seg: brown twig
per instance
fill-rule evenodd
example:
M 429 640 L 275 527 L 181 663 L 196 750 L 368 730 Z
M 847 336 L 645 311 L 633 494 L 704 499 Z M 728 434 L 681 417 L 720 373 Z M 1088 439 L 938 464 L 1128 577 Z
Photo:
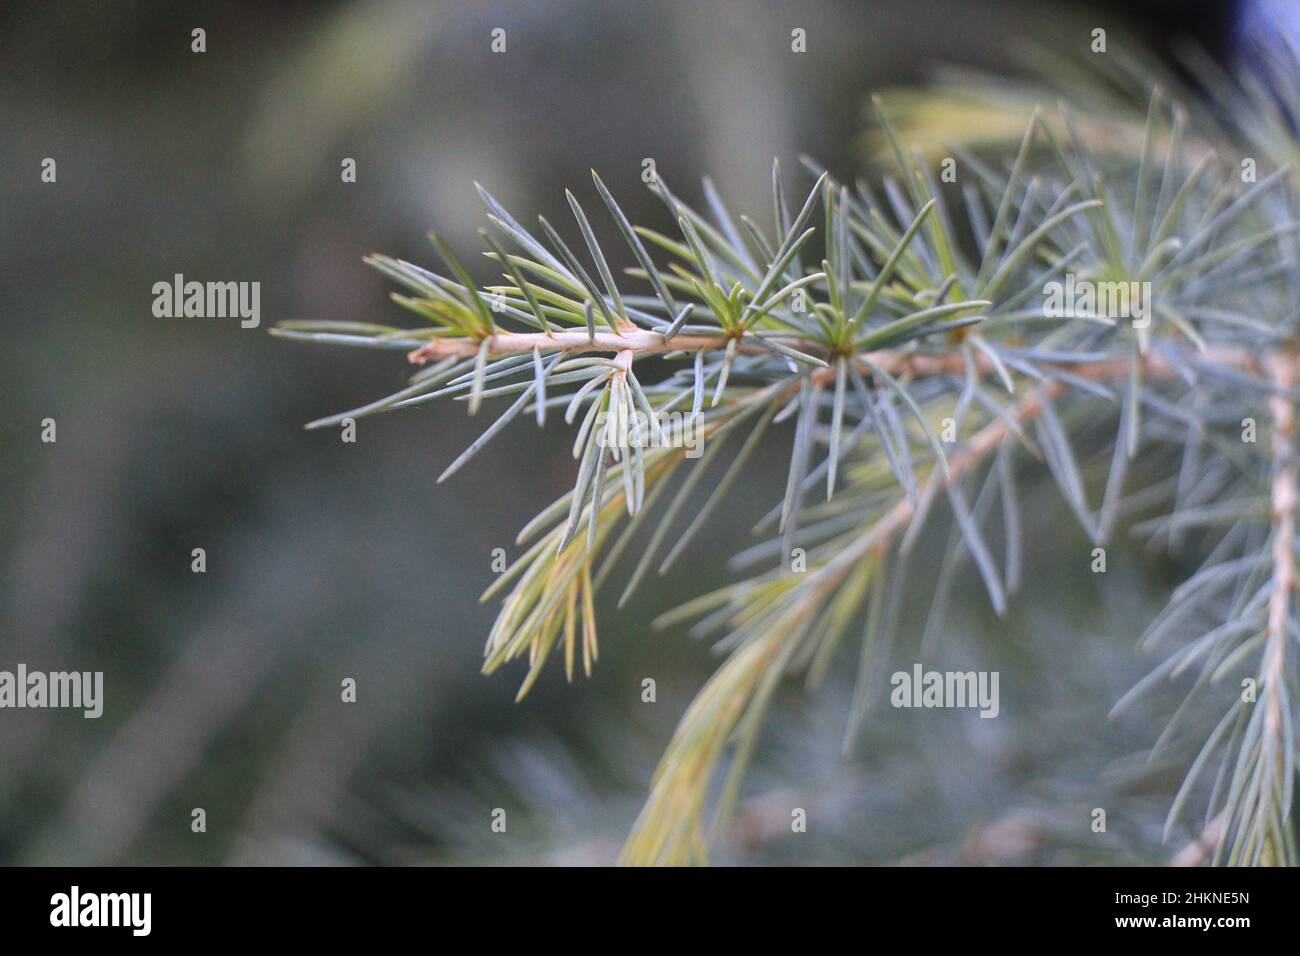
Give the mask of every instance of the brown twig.
M 1261 681 L 1265 695 L 1264 731 L 1261 742 L 1261 765 L 1272 768 L 1272 775 L 1281 775 L 1282 755 L 1278 752 L 1285 738 L 1283 704 L 1285 673 L 1293 590 L 1296 584 L 1294 549 L 1297 500 L 1297 466 L 1294 449 L 1296 427 L 1295 406 L 1291 393 L 1295 382 L 1295 365 L 1292 357 L 1273 352 L 1265 357 L 1265 369 L 1276 390 L 1268 401 L 1273 424 L 1271 441 L 1273 469 L 1270 498 L 1273 529 L 1272 550 L 1273 565 L 1264 654 L 1261 664 Z M 1272 786 L 1272 780 L 1266 779 L 1266 786 Z
M 488 338 L 488 353 L 491 357 L 531 353 L 535 348 L 546 354 L 562 351 L 578 354 L 592 352 L 616 353 L 628 364 L 642 355 L 719 350 L 727 348 L 729 336 L 678 335 L 668 340 L 660 331 L 630 329 L 619 332 L 597 332 L 592 336 L 585 330 L 544 333 L 500 332 Z M 964 374 L 968 360 L 973 360 L 977 374 L 988 378 L 998 371 L 991 360 L 981 352 L 968 356 L 956 351 L 938 355 L 902 349 L 867 352 L 863 357 L 892 374 L 905 374 L 917 377 Z M 477 355 L 482 340 L 462 337 L 437 339 L 407 354 L 411 364 L 422 364 L 448 357 L 471 358 Z M 1188 354 L 1201 362 L 1240 371 L 1257 372 L 1260 364 L 1256 356 L 1241 348 L 1216 347 Z M 1128 374 L 1131 360 L 1125 355 L 1093 362 L 1068 364 L 1069 371 L 1077 376 L 1094 380 L 1119 379 Z M 1178 368 L 1160 353 L 1149 351 L 1142 357 L 1144 375 L 1155 378 L 1168 378 L 1179 374 Z M 822 359 L 833 359 L 822 343 L 796 338 L 775 337 L 769 340 Z M 753 354 L 772 354 L 748 334 L 739 340 L 738 349 Z M 1288 353 L 1270 352 L 1264 357 L 1288 365 L 1294 381 L 1297 358 Z

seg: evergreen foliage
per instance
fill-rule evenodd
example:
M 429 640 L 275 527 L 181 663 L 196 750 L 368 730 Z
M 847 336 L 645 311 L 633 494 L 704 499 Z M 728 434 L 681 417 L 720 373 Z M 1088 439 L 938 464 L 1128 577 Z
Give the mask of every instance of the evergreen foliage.
M 1097 547 L 1125 527 L 1201 561 L 1140 641 L 1163 655 L 1148 678 L 1115 706 L 1168 679 L 1184 679 L 1190 691 L 1153 747 L 1185 756 L 1186 775 L 1168 815 L 1199 814 L 1216 862 L 1294 865 L 1297 654 L 1295 413 L 1300 286 L 1294 120 L 1300 109 L 1296 52 L 1271 49 L 1272 82 L 1213 80 L 1213 104 L 1154 90 L 1136 141 L 1092 110 L 1057 106 L 1033 111 L 1017 147 L 991 156 L 953 144 L 959 181 L 946 185 L 927 156 L 911 150 L 877 102 L 881 149 L 892 167 L 876 184 L 840 182 L 811 162 L 798 177 L 772 166 L 772 208 L 762 221 L 731 212 L 708 179 L 697 209 L 659 178 L 650 187 L 665 204 L 674 232 L 633 225 L 595 172 L 586 199 L 567 193 L 575 222 L 563 229 L 543 219 L 530 231 L 480 187 L 490 226 L 481 236 L 498 279 L 481 287 L 451 249 L 433 234 L 443 273 L 382 255 L 366 260 L 403 288 L 393 301 L 422 320 L 418 327 L 288 321 L 274 331 L 285 338 L 405 351 L 418 368 L 405 389 L 308 427 L 452 398 L 474 415 L 500 407 L 488 428 L 438 478 L 452 476 L 516 417 L 559 415 L 573 428 L 574 487 L 519 531 L 521 554 L 483 596 L 501 603 L 484 651 L 486 673 L 523 658 L 522 697 L 552 658 L 589 674 L 597 659 L 596 592 L 611 588 L 623 604 L 650 573 L 664 574 L 688 549 L 709 547 L 706 522 L 745 487 L 760 442 L 790 442 L 787 490 L 761 523 L 771 540 L 738 555 L 739 580 L 663 613 L 656 625 L 690 620 L 696 633 L 717 635 L 725 657 L 679 722 L 621 857 L 627 864 L 700 862 L 735 802 L 773 690 L 791 672 L 818 683 L 845 642 L 859 642 L 858 683 L 846 747 L 886 682 L 878 667 L 894 640 L 900 590 L 911 575 L 932 581 L 939 618 L 954 577 L 970 564 L 999 614 L 1025 585 L 1021 535 L 1043 532 L 1026 503 L 1033 485 L 1051 480 Z M 1047 287 L 1069 282 L 1148 290 L 1145 317 L 1115 317 L 1087 302 L 1058 316 L 1043 307 Z M 952 543 L 940 568 L 909 561 L 922 528 L 949 520 Z M 674 411 L 701 431 L 703 455 L 695 460 L 661 428 Z M 618 241 L 637 265 L 616 277 L 605 248 Z

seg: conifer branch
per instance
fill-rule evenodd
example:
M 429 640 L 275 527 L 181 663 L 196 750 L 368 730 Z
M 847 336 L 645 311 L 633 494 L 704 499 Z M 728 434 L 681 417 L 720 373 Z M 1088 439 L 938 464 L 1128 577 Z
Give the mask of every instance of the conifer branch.
M 1044 400 L 1059 396 L 1067 386 L 1052 381 L 1023 398 L 1006 419 L 995 419 L 973 436 L 960 454 L 951 457 L 947 474 L 935 469 L 917 502 L 903 496 L 874 521 L 792 589 L 783 611 L 766 622 L 751 641 L 738 648 L 710 679 L 681 720 L 655 774 L 651 794 L 620 856 L 620 863 L 632 865 L 676 865 L 708 862 L 703 817 L 710 779 L 707 769 L 717 762 L 734 733 L 741 733 L 736 761 L 742 771 L 770 693 L 772 676 L 783 674 L 830 597 L 857 573 L 874 573 L 916 516 L 935 496 L 992 455 L 1014 432 L 1014 428 L 1040 415 Z M 739 779 L 736 765 L 710 828 L 715 835 L 727 827 Z
M 802 668 L 815 685 L 851 627 L 864 627 L 850 741 L 878 684 L 875 665 L 889 649 L 909 550 L 946 499 L 953 543 L 935 575 L 929 641 L 958 568 L 973 563 L 996 613 L 1003 614 L 1021 579 L 1021 499 L 1012 452 L 1027 447 L 1096 545 L 1144 509 L 1161 513 L 1129 527 L 1180 548 L 1206 548 L 1205 564 L 1179 588 L 1141 642 L 1147 649 L 1175 642 L 1193 613 L 1220 623 L 1183 641 L 1114 708 L 1119 713 L 1151 687 L 1194 673 L 1193 689 L 1151 751 L 1153 756 L 1191 737 L 1204 741 L 1171 805 L 1165 835 L 1192 799 L 1206 806 L 1203 836 L 1217 862 L 1294 863 L 1295 687 L 1297 472 L 1295 442 L 1299 179 L 1283 161 L 1243 184 L 1235 151 L 1222 160 L 1191 136 L 1188 108 L 1152 94 L 1133 154 L 1098 156 L 1090 143 L 1099 121 L 1036 110 L 1005 164 L 988 163 L 954 147 L 964 171 L 961 217 L 877 104 L 885 152 L 896 168 L 876 188 L 838 183 L 822 169 L 793 217 L 780 167 L 774 165 L 771 233 L 746 216 L 737 224 L 710 184 L 707 216 L 689 207 L 660 180 L 651 185 L 679 234 L 634 226 L 594 172 L 595 189 L 636 266 L 626 273 L 648 295 L 621 288 L 577 195 L 566 194 L 581 242 L 569 243 L 544 219 L 540 241 L 481 188 L 496 235 L 483 234 L 500 281 L 478 287 L 447 245 L 434 237 L 448 276 L 380 255 L 367 260 L 405 288 L 393 300 L 428 323 L 417 329 L 344 322 L 283 322 L 275 334 L 306 341 L 405 351 L 417 370 L 405 389 L 308 427 L 454 398 L 474 412 L 505 396 L 512 402 L 442 476 L 454 473 L 520 414 L 558 408 L 574 429 L 575 485 L 519 532 L 524 552 L 483 596 L 503 600 L 485 650 L 485 672 L 526 656 L 523 695 L 551 656 L 563 656 L 566 675 L 595 663 L 597 596 L 625 554 L 636 554 L 620 603 L 654 570 L 665 573 L 748 478 L 752 453 L 785 421 L 793 425 L 785 493 L 757 526 L 769 539 L 735 556 L 733 569 L 775 564 L 659 617 L 657 625 L 691 621 L 694 634 L 720 633 L 728 655 L 680 720 L 622 856 L 635 864 L 701 860 L 736 801 L 767 705 L 784 675 Z M 1259 703 L 1234 698 L 1209 734 L 1181 734 L 1225 675 L 1255 674 Z M 1135 290 L 1138 314 L 1088 301 L 1052 308 L 1048 289 L 1077 283 Z M 1239 430 L 1265 405 L 1272 415 L 1272 456 L 1256 456 Z M 672 414 L 694 429 L 704 445 L 660 441 Z M 713 769 L 730 753 L 728 778 L 710 815 Z M 1284 132 L 1270 126 L 1268 156 L 1288 157 Z M 986 536 L 996 523 L 1006 552 L 1000 561 Z M 806 550 L 807 570 L 789 570 L 793 548 Z M 1088 503 L 1096 477 L 1105 477 L 1100 506 Z M 1114 428 L 1097 455 L 1096 423 Z M 706 503 L 690 515 L 696 489 L 709 489 Z

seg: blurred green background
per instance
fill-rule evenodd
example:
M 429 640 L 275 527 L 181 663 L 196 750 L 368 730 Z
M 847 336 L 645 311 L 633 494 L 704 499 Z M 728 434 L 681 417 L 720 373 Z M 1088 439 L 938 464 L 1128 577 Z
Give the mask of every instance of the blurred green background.
M 727 579 L 725 563 L 781 491 L 786 432 L 733 511 L 714 520 L 704 548 L 620 612 L 604 608 L 596 674 L 567 687 L 554 667 L 521 705 L 512 703 L 520 673 L 478 674 L 492 609 L 475 600 L 491 579 L 490 554 L 573 480 L 554 421 L 543 435 L 520 423 L 444 487 L 432 480 L 483 427 L 456 404 L 361 420 L 355 445 L 301 424 L 396 390 L 409 370 L 399 355 L 274 341 L 265 327 L 294 317 L 403 323 L 387 282 L 360 262 L 371 251 L 432 263 L 425 232 L 434 226 L 468 260 L 485 219 L 471 182 L 479 180 L 525 223 L 540 213 L 567 222 L 564 186 L 587 196 L 594 166 L 634 219 L 663 227 L 667 217 L 639 180 L 644 157 L 688 200 L 710 174 L 734 210 L 764 213 L 774 155 L 793 173 L 806 152 L 846 179 L 864 172 L 865 95 L 874 88 L 922 81 L 939 62 L 1010 72 L 1020 42 L 1078 46 L 1094 24 L 1162 48 L 1189 34 L 1229 57 L 1238 3 L 1028 3 L 1003 0 L 490 2 L 376 0 L 343 4 L 17 4 L 0 15 L 0 283 L 5 305 L 3 507 L 0 511 L 0 668 L 104 670 L 107 704 L 99 721 L 68 711 L 0 711 L 0 863 L 612 862 L 675 722 L 714 666 L 708 646 L 646 626 L 652 614 Z M 812 696 L 793 686 L 777 703 L 733 833 L 719 849 L 722 862 L 1127 862 L 1165 859 L 1157 828 L 1175 776 L 1132 769 L 1151 725 L 1096 725 L 1145 666 L 1132 646 L 1176 572 L 1139 549 L 1115 554 L 1105 591 L 1069 553 L 1074 530 L 1061 503 L 1045 491 L 1041 511 L 1053 532 L 1030 552 L 1039 576 L 1027 603 L 996 621 L 974 580 L 962 583 L 935 661 L 1002 669 L 1002 720 L 879 709 L 857 753 L 839 754 L 855 660 L 846 653 L 829 686 Z M 189 279 L 261 282 L 262 329 L 241 329 L 236 319 L 155 319 L 151 286 L 178 273 Z M 929 596 L 912 594 L 901 660 L 914 660 Z M 1089 839 L 1087 809 L 1122 803 L 1104 840 Z M 789 834 L 789 805 L 808 808 L 809 833 Z M 1138 562 L 1156 573 L 1141 588 L 1123 568 Z M 493 807 L 508 809 L 508 834 L 489 831 Z M 792 28 L 807 29 L 808 54 L 790 53 Z M 342 678 L 357 679 L 358 703 L 340 703 Z M 39 441 L 43 418 L 57 420 L 57 444 Z M 207 53 L 190 52 L 192 28 L 207 30 Z M 42 158 L 57 160 L 57 183 L 40 182 Z M 207 573 L 190 573 L 194 547 L 207 549 Z M 207 810 L 207 833 L 190 832 L 193 807 Z M 658 681 L 657 703 L 639 700 L 645 676 Z M 488 48 L 495 27 L 507 30 L 506 54 Z M 341 183 L 340 162 L 356 159 L 357 182 Z

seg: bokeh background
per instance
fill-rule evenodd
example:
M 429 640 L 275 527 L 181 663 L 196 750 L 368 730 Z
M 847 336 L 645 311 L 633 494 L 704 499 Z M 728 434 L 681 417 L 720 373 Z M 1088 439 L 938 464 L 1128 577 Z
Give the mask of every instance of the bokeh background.
M 490 553 L 572 482 L 558 435 L 519 423 L 444 487 L 432 480 L 483 426 L 452 404 L 362 420 L 355 445 L 301 424 L 396 390 L 408 371 L 399 354 L 290 344 L 265 334 L 271 323 L 294 318 L 403 322 L 385 280 L 360 262 L 371 251 L 432 263 L 425 232 L 434 226 L 469 260 L 484 215 L 471 183 L 478 179 L 522 219 L 565 219 L 564 186 L 587 196 L 594 166 L 634 218 L 664 227 L 667 218 L 638 179 L 645 156 L 689 200 L 708 173 L 734 209 L 764 213 L 773 156 L 792 172 L 805 152 L 844 178 L 871 173 L 863 145 L 868 91 L 924 81 L 940 63 L 1015 75 L 1023 43 L 1078 50 L 1094 25 L 1169 58 L 1189 39 L 1235 70 L 1242 37 L 1269 3 L 1158 2 L 628 0 L 470 3 L 448 0 L 360 0 L 328 3 L 16 3 L 0 15 L 0 290 L 4 305 L 0 485 L 0 668 L 104 670 L 107 704 L 99 721 L 68 711 L 0 711 L 0 863 L 607 863 L 614 859 L 676 720 L 715 664 L 709 646 L 646 625 L 652 614 L 727 579 L 726 562 L 781 491 L 786 435 L 693 556 L 619 612 L 602 609 L 602 655 L 594 676 L 568 685 L 553 667 L 523 704 L 512 703 L 520 673 L 480 676 L 480 652 L 493 612 L 475 599 L 491 580 Z M 1003 717 L 878 709 L 856 751 L 840 753 L 855 661 L 847 653 L 827 686 L 811 696 L 794 685 L 778 700 L 736 821 L 717 858 L 729 863 L 1158 863 L 1177 851 L 1158 832 L 1178 768 L 1145 767 L 1151 715 L 1109 725 L 1103 715 L 1146 666 L 1133 643 L 1180 571 L 1165 556 L 1121 545 L 1103 590 L 1070 553 L 1086 548 L 1054 494 L 1043 492 L 1033 591 L 1004 621 L 991 616 L 974 580 L 961 585 L 939 642 L 925 653 L 936 666 L 1000 669 Z M 189 279 L 261 282 L 262 328 L 242 330 L 235 319 L 155 319 L 151 286 L 178 273 Z M 903 661 L 914 660 L 929 597 L 918 588 L 904 617 Z M 1118 807 L 1101 839 L 1085 826 L 1092 806 Z M 789 834 L 789 806 L 808 808 L 809 833 Z M 792 28 L 807 29 L 808 54 L 790 53 Z M 488 829 L 493 807 L 508 810 L 507 834 Z M 340 702 L 342 678 L 358 681 L 358 703 Z M 207 53 L 190 52 L 192 28 L 207 30 Z M 40 182 L 42 158 L 57 160 L 57 183 Z M 206 549 L 207 573 L 190 572 L 192 548 Z M 207 810 L 207 833 L 191 833 L 192 808 Z M 657 703 L 640 702 L 645 676 L 658 681 Z M 495 27 L 508 31 L 505 55 L 488 48 Z M 57 420 L 57 443 L 39 441 L 45 417 Z M 340 182 L 343 158 L 357 160 L 357 182 Z

